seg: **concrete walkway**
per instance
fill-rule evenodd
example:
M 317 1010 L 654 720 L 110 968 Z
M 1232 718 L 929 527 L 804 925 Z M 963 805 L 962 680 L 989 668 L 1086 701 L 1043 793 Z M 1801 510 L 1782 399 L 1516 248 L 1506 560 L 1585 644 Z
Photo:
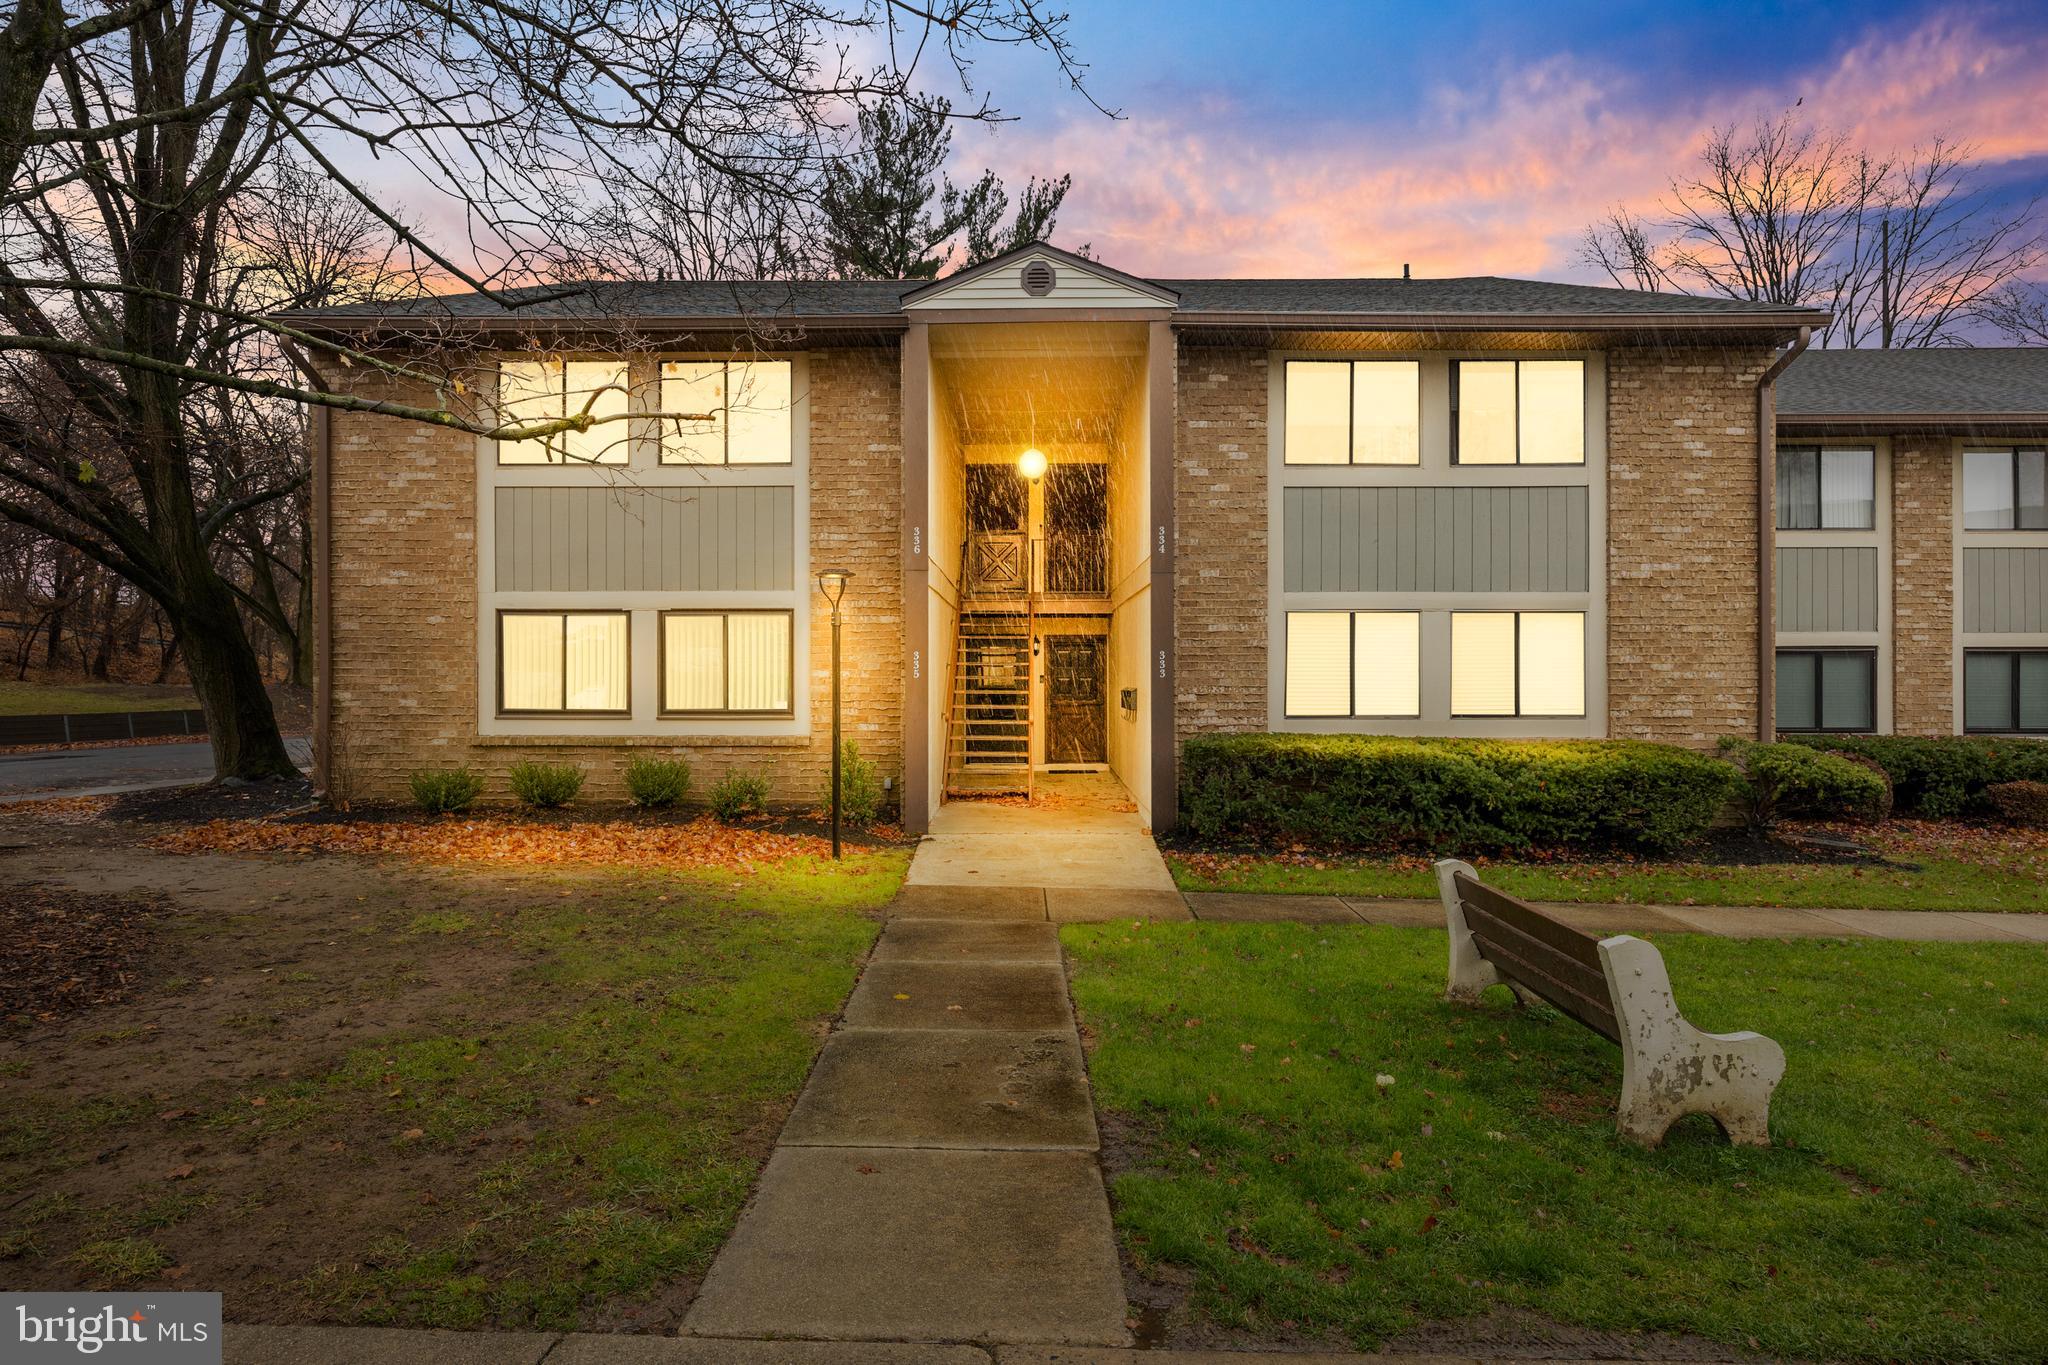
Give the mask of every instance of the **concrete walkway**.
M 947 919 L 892 917 L 784 1129 L 747 1210 L 709 1272 L 685 1322 L 697 1336 L 876 1342 L 924 1341 L 1119 1346 L 1128 1342 L 1125 1297 L 1099 1161 L 1094 1113 L 1054 926 L 1044 919 L 977 916 L 978 890 L 954 889 L 958 913 Z
M 1173 892 L 1175 885 L 1154 841 L 1121 785 L 1108 773 L 1042 774 L 1037 783 L 1038 798 L 1028 804 L 1020 798 L 953 800 L 940 806 L 907 876 L 908 885 L 918 886 L 1039 887 L 1073 889 Z

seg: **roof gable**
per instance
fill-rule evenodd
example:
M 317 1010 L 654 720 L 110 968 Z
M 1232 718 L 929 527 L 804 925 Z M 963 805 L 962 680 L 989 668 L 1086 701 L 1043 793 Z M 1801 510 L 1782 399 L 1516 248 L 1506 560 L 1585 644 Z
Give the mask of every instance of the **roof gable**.
M 1175 291 L 1040 242 L 1032 242 L 906 294 L 901 304 L 906 311 L 976 309 L 1062 310 L 1067 309 L 1155 309 L 1175 307 Z

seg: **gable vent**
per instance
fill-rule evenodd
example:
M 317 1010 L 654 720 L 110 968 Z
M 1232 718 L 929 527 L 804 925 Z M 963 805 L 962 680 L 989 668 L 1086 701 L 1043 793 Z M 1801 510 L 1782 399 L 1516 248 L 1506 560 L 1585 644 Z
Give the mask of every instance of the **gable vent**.
M 1040 298 L 1050 295 L 1056 285 L 1057 275 L 1053 265 L 1042 259 L 1033 259 L 1020 270 L 1020 282 L 1024 293 L 1029 297 Z

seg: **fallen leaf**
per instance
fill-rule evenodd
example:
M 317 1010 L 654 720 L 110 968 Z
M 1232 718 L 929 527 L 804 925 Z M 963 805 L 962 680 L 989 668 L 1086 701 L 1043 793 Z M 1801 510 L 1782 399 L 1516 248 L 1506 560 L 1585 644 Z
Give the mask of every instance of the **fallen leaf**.
M 185 1164 L 172 1168 L 166 1175 L 165 1179 L 180 1180 L 190 1178 L 194 1173 L 195 1168 L 189 1164 Z

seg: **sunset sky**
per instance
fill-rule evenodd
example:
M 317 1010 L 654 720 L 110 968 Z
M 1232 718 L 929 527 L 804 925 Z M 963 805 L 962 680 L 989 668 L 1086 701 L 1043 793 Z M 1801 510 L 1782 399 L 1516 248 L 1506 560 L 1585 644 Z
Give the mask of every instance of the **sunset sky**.
M 1007 178 L 1071 172 L 1076 180 L 1056 236 L 1137 274 L 1310 276 L 1415 273 L 1590 277 L 1574 257 L 1586 221 L 1614 202 L 1648 212 L 1712 125 L 1776 112 L 1793 101 L 1878 150 L 1904 149 L 1942 133 L 1974 143 L 1987 164 L 1983 187 L 2015 207 L 2048 189 L 2048 0 L 2003 5 L 1702 3 L 1628 7 L 1584 3 L 1236 4 L 1212 0 L 1073 5 L 1073 36 L 1096 98 L 1125 117 L 1110 121 L 1065 87 L 1049 62 L 1033 53 L 994 53 L 975 67 L 975 83 L 1018 120 L 993 131 L 967 126 L 956 138 L 956 179 L 989 165 Z

